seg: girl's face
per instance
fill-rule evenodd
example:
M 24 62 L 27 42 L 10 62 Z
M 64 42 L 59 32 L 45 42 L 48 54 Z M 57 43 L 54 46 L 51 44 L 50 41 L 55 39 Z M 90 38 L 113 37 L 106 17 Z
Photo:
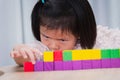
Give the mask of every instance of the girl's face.
M 40 30 L 40 34 L 41 42 L 47 46 L 50 50 L 69 50 L 74 49 L 74 48 L 76 44 L 77 38 L 73 35 L 71 33 L 67 33 L 67 32 L 62 33 L 61 29 L 55 30 L 57 29 L 51 30 L 50 30 L 45 27 L 42 27 L 41 25 Z

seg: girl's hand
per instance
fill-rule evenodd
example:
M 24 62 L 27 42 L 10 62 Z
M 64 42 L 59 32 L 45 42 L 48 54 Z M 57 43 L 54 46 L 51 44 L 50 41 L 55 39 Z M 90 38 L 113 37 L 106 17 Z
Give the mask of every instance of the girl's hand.
M 26 59 L 30 60 L 33 64 L 35 64 L 35 60 L 39 58 L 41 58 L 39 57 L 43 55 L 42 54 L 38 49 L 34 48 L 32 48 L 24 44 L 20 44 L 20 45 L 15 46 L 13 50 L 13 52 L 12 50 L 10 54 L 12 58 L 20 58 L 21 56 L 22 59 Z

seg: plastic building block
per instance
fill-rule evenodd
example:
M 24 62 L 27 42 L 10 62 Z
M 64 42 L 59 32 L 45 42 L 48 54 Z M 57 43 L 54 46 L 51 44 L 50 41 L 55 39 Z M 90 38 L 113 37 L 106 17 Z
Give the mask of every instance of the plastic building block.
M 25 62 L 24 65 L 24 71 L 27 72 L 33 72 L 34 70 L 34 64 L 33 66 L 32 62 Z
M 92 68 L 94 69 L 97 68 L 101 68 L 102 67 L 101 62 L 101 60 L 91 60 L 92 64 Z
M 72 61 L 72 51 L 70 50 L 64 50 L 63 53 L 63 61 Z
M 54 64 L 55 70 L 63 70 L 63 61 L 55 61 Z
M 53 62 L 53 52 L 51 51 L 47 51 L 45 52 L 44 53 L 43 58 L 44 62 Z
M 75 61 L 71 62 L 73 63 L 73 70 L 81 70 L 82 68 L 82 61 Z
M 105 49 L 101 50 L 101 55 L 102 59 L 106 59 L 111 58 L 111 50 L 109 49 Z
M 111 58 L 120 58 L 119 55 L 119 49 L 112 49 L 111 52 Z
M 72 61 L 84 60 L 83 59 L 83 54 L 81 50 L 72 50 Z
M 72 70 L 72 61 L 64 61 L 63 64 L 63 70 Z
M 117 59 L 116 57 L 115 59 L 111 59 L 111 67 L 114 68 L 120 68 L 120 58 Z
M 43 67 L 44 67 L 43 65 L 43 61 L 36 61 L 35 65 L 34 66 L 34 71 L 43 71 Z
M 101 60 L 102 68 L 111 68 L 111 59 L 103 59 Z
M 91 60 L 83 60 L 82 63 L 82 68 L 85 69 L 92 69 L 92 64 Z
M 100 50 L 95 49 L 97 50 L 87 49 L 86 50 L 82 50 L 83 56 L 83 60 L 100 60 L 101 58 L 101 54 Z
M 55 51 L 54 52 L 54 61 L 62 61 L 62 50 L 57 50 Z
M 44 71 L 53 71 L 54 69 L 54 63 L 52 62 L 44 62 Z

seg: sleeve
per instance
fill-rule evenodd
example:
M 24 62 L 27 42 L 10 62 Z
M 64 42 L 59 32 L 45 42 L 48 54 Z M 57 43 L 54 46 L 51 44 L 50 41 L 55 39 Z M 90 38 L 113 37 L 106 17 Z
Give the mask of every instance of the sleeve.
M 34 42 L 26 44 L 27 45 L 33 48 L 35 48 L 41 51 L 41 52 L 48 51 L 49 51 L 49 48 L 39 41 L 34 41 Z

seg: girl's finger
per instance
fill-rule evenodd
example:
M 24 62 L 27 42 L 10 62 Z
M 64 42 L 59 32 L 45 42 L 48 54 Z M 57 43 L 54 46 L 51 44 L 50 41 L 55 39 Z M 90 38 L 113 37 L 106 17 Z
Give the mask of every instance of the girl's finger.
M 18 51 L 12 51 L 10 54 L 11 57 L 13 58 L 21 56 Z
M 25 49 L 26 55 L 27 53 L 32 63 L 35 64 L 35 57 L 33 52 L 29 49 Z
M 25 51 L 25 48 L 21 48 L 19 51 L 23 57 L 23 58 L 27 59 L 25 58 L 29 58 L 28 57 Z

